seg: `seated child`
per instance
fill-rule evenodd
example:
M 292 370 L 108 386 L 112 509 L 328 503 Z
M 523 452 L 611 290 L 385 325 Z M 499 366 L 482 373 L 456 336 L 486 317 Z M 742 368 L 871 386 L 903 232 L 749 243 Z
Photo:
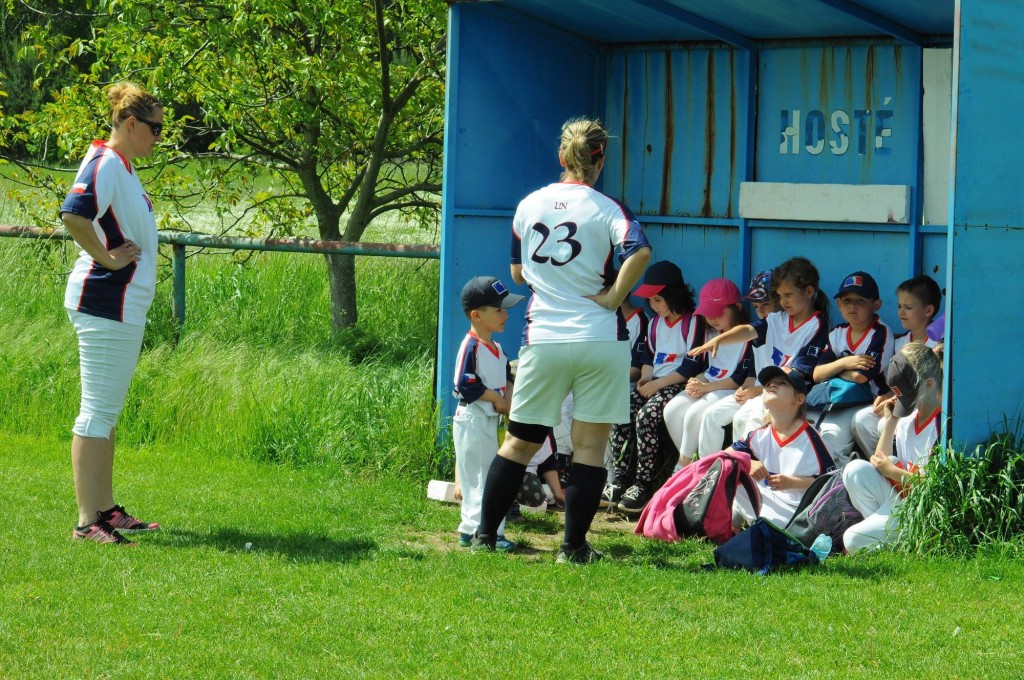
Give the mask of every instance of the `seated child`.
M 723 346 L 716 355 L 709 357 L 706 372 L 688 380 L 684 391 L 673 398 L 665 408 L 664 417 L 667 430 L 680 455 L 679 466 L 688 465 L 698 453 L 698 442 L 703 417 L 708 408 L 724 398 L 730 398 L 746 377 L 752 357 L 750 342 Z M 695 313 L 703 317 L 710 328 L 708 335 L 724 332 L 739 324 L 747 323 L 748 319 L 740 303 L 740 291 L 732 281 L 721 278 L 709 281 L 702 287 Z
M 756 481 L 761 503 L 760 516 L 783 528 L 794 515 L 804 491 L 816 477 L 834 468 L 834 463 L 821 437 L 805 418 L 808 385 L 800 370 L 769 366 L 759 373 L 758 378 L 764 389 L 763 400 L 772 420 L 769 424 L 752 432 L 744 439 L 736 441 L 727 451 L 744 451 L 752 456 L 751 477 Z M 738 490 L 733 506 L 735 519 L 752 523 L 756 518 L 751 501 L 742 490 Z
M 508 317 L 507 309 L 520 302 L 524 296 L 510 293 L 500 280 L 493 277 L 474 277 L 463 287 L 461 298 L 464 311 L 472 326 L 461 345 L 456 360 L 453 395 L 460 399 L 453 421 L 453 434 L 456 457 L 457 480 L 461 488 L 462 501 L 459 544 L 467 548 L 479 526 L 484 483 L 489 467 L 498 450 L 497 432 L 500 416 L 509 412 L 511 402 L 512 380 L 507 356 L 492 336 L 503 331 Z M 498 533 L 497 548 L 508 551 L 514 548 L 514 544 L 504 538 L 504 521 Z
M 698 457 L 704 457 L 721 450 L 726 446 L 724 429 L 733 424 L 733 431 L 737 433 L 749 431 L 745 423 L 735 423 L 734 419 L 744 404 L 751 399 L 760 399 L 762 388 L 756 377 L 759 371 L 772 364 L 772 346 L 765 344 L 751 348 L 752 360 L 747 367 L 746 376 L 735 376 L 743 382 L 733 395 L 725 397 L 709 407 L 705 412 L 701 424 L 698 439 Z M 776 299 L 771 293 L 771 269 L 759 273 L 751 281 L 748 293 L 743 299 L 750 302 L 758 319 L 764 320 L 769 314 L 780 311 Z
M 845 277 L 835 297 L 844 322 L 833 328 L 829 335 L 829 343 L 813 373 L 814 382 L 830 381 L 831 393 L 835 395 L 845 388 L 848 405 L 831 403 L 823 419 L 818 421 L 818 429 L 839 468 L 849 462 L 854 444 L 852 422 L 855 414 L 878 395 L 889 391 L 884 375 L 893 354 L 893 333 L 879 318 L 877 312 L 881 306 L 877 284 L 870 274 L 858 271 Z
M 613 482 L 605 487 L 601 502 L 603 506 L 613 505 L 626 514 L 640 514 L 652 495 L 659 450 L 659 430 L 666 404 L 685 387 L 686 381 L 704 370 L 703 360 L 687 358 L 687 352 L 693 345 L 705 342 L 706 327 L 702 318 L 694 314 L 695 306 L 693 290 L 684 280 L 680 269 L 672 262 L 663 261 L 652 264 L 645 274 L 643 283 L 634 294 L 647 299 L 655 315 L 649 324 L 645 361 L 635 388 L 630 394 L 631 422 L 614 427 L 613 452 L 617 453 Z M 635 447 L 626 446 L 635 431 Z
M 941 307 L 942 292 L 938 284 L 927 275 L 921 275 L 902 282 L 896 289 L 899 320 L 906 332 L 895 337 L 894 354 L 900 351 L 909 342 L 921 342 L 933 348 L 938 344 L 938 339 L 931 339 L 927 329 L 937 316 Z M 872 406 L 859 409 L 854 416 L 852 425 L 854 437 L 860 450 L 866 454 L 874 452 L 877 446 L 882 425 L 881 418 L 883 405 L 895 395 L 891 391 L 877 396 Z
M 924 473 L 941 429 L 942 366 L 933 350 L 920 342 L 913 342 L 904 346 L 891 361 L 887 375 L 888 383 L 898 395 L 885 403 L 882 434 L 877 448 L 870 461 L 852 460 L 843 471 L 843 481 L 853 504 L 865 518 L 846 530 L 843 538 L 847 552 L 880 546 L 895 539 L 899 533 L 898 509 L 904 496 L 904 485 L 909 477 Z

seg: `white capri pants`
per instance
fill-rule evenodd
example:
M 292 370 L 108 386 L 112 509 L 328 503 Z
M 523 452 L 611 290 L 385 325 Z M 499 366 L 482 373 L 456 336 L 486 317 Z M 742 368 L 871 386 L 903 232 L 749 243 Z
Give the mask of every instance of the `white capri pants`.
M 708 409 L 723 398 L 732 398 L 732 390 L 720 390 L 705 394 L 696 399 L 682 392 L 671 399 L 664 411 L 664 420 L 667 430 L 681 457 L 693 459 L 703 454 L 698 450 L 703 420 Z M 722 433 L 719 426 L 719 440 Z
M 859 550 L 878 547 L 897 538 L 899 533 L 899 524 L 895 513 L 903 501 L 895 488 L 870 462 L 857 459 L 850 462 L 842 471 L 843 481 L 852 503 L 865 518 L 846 530 L 843 537 L 845 549 L 849 554 Z
M 499 415 L 488 415 L 479 404 L 458 405 L 453 421 L 453 435 L 459 479 L 463 498 L 461 504 L 461 520 L 458 532 L 472 535 L 478 530 L 481 518 L 484 484 L 491 464 L 498 452 L 497 432 L 499 420 Z M 504 519 L 498 529 L 498 536 L 504 536 L 505 523 Z
M 123 408 L 127 392 L 139 359 L 145 326 L 141 325 L 132 325 L 70 310 L 68 314 L 77 334 L 80 354 L 81 396 L 80 411 L 73 428 L 73 433 L 82 437 L 109 439 Z
M 730 393 L 706 409 L 701 422 L 698 444 L 698 457 L 702 458 L 726 448 L 738 439 L 734 436 L 730 442 L 724 442 L 724 428 L 733 423 L 735 416 L 742 406 L 734 398 L 734 393 Z

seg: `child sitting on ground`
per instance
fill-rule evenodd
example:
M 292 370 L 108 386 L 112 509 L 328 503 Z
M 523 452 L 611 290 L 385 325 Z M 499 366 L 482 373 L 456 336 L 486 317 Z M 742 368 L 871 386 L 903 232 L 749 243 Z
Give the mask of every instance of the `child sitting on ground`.
M 824 416 L 818 423 L 818 429 L 829 448 L 837 465 L 841 467 L 849 462 L 854 444 L 852 421 L 856 413 L 878 395 L 888 392 L 889 388 L 885 381 L 885 372 L 893 355 L 893 333 L 879 318 L 877 313 L 881 306 L 877 284 L 869 273 L 858 271 L 845 277 L 835 297 L 844 321 L 830 332 L 828 345 L 813 373 L 814 382 L 830 381 L 829 387 L 830 403 Z
M 783 528 L 794 515 L 804 491 L 816 477 L 835 468 L 834 463 L 821 437 L 806 419 L 806 396 L 809 388 L 801 372 L 795 369 L 789 370 L 771 365 L 759 373 L 758 378 L 764 389 L 763 400 L 771 421 L 768 425 L 753 431 L 744 439 L 735 442 L 727 451 L 744 451 L 752 456 L 751 477 L 756 482 L 761 502 L 760 516 Z M 734 504 L 734 521 L 752 523 L 756 518 L 751 501 L 744 492 L 738 490 Z
M 474 277 L 463 287 L 461 299 L 464 311 L 471 324 L 471 329 L 462 342 L 456 360 L 453 395 L 460 399 L 453 421 L 453 434 L 456 457 L 457 480 L 461 488 L 462 499 L 459 544 L 467 548 L 479 526 L 484 482 L 488 470 L 498 451 L 497 433 L 500 416 L 509 412 L 512 388 L 512 378 L 507 357 L 501 347 L 493 338 L 493 334 L 503 332 L 508 316 L 507 309 L 520 302 L 524 296 L 510 293 L 499 279 L 492 277 Z M 504 520 L 498 530 L 496 548 L 506 551 L 511 550 L 516 546 L 504 538 Z
M 886 379 L 897 395 L 885 403 L 882 434 L 877 448 L 870 461 L 854 460 L 843 470 L 843 481 L 853 504 L 865 518 L 846 530 L 843 539 L 847 552 L 880 546 L 896 538 L 899 532 L 898 510 L 903 498 L 904 485 L 913 475 L 924 474 L 941 429 L 942 366 L 934 350 L 919 342 L 912 342 L 903 347 L 890 364 Z
M 933 349 L 940 340 L 932 338 L 928 332 L 929 325 L 933 323 L 940 311 L 942 292 L 938 284 L 927 275 L 920 275 L 902 282 L 896 289 L 898 318 L 906 333 L 895 336 L 894 355 L 910 342 L 921 342 Z M 891 391 L 876 396 L 873 405 L 857 410 L 852 422 L 853 436 L 860 450 L 869 455 L 876 450 L 882 425 L 881 418 L 884 404 L 895 396 Z

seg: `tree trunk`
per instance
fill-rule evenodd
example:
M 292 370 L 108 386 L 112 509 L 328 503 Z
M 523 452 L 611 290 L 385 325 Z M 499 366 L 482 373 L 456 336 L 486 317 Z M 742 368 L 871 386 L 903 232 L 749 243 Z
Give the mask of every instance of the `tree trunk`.
M 329 281 L 332 330 L 336 333 L 342 330 L 356 325 L 358 317 L 356 294 L 355 256 L 342 254 L 325 254 Z

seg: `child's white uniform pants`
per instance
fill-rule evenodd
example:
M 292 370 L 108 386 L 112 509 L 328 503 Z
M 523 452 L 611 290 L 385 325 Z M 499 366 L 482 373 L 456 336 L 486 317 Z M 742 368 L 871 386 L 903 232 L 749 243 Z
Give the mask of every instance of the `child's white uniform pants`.
M 476 404 L 460 405 L 457 408 L 453 421 L 453 435 L 456 457 L 456 464 L 462 493 L 460 533 L 473 535 L 479 527 L 481 518 L 482 500 L 484 485 L 490 466 L 498 451 L 497 431 L 500 416 L 487 414 Z M 504 536 L 505 524 L 503 520 L 498 530 L 498 535 Z
M 898 525 L 894 515 L 902 500 L 895 488 L 870 462 L 858 459 L 850 462 L 843 470 L 843 482 L 853 504 L 865 519 L 846 530 L 844 534 L 844 544 L 848 553 L 881 545 L 895 538 L 898 533 Z

